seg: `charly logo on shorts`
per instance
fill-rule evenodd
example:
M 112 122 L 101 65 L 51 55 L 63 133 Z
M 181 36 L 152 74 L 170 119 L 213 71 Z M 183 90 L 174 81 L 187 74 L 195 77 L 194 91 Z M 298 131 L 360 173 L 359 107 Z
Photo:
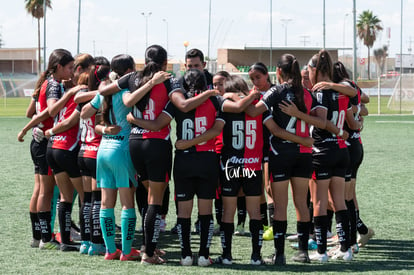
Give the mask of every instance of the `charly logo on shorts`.
M 240 166 L 243 164 L 247 163 L 251 164 L 252 163 L 256 163 L 260 162 L 260 158 L 238 158 L 233 156 L 229 159 L 226 162 L 224 169 L 226 177 L 227 180 L 239 178 L 251 178 L 256 177 L 256 175 L 255 171 L 251 168 Z M 231 165 L 234 164 L 236 165 Z

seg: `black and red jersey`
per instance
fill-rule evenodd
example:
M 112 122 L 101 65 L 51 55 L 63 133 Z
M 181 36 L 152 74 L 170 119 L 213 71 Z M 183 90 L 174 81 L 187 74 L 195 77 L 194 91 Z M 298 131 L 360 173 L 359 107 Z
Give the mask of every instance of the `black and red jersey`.
M 290 84 L 285 83 L 283 84 L 274 86 L 263 96 L 262 101 L 268 110 L 273 112 L 264 120 L 270 119 L 274 119 L 277 125 L 289 132 L 298 136 L 305 137 L 310 136 L 308 124 L 303 121 L 284 113 L 280 110 L 279 105 L 283 101 L 287 102 L 295 100 L 295 94 Z M 311 153 L 311 148 L 271 135 L 270 143 L 273 151 L 277 153 L 277 149 L 287 149 L 296 150 L 301 153 Z M 307 109 L 307 113 L 309 113 L 312 106 L 313 99 L 310 93 L 304 88 L 304 102 Z
M 216 152 L 217 154 L 221 154 L 221 153 L 223 146 L 223 134 L 222 132 L 215 138 L 215 142 Z
M 94 115 L 87 119 L 80 119 L 80 125 L 79 125 L 81 145 L 80 150 L 78 155 L 79 157 L 90 158 L 96 159 L 98 149 L 102 138 L 103 137 L 95 132 L 95 115 Z M 76 111 L 81 112 L 82 107 L 85 103 L 77 105 Z
M 263 120 L 267 113 L 259 115 L 254 118 L 243 112 L 241 113 L 222 113 L 225 121 L 225 125 L 222 132 L 223 137 L 222 140 L 223 146 L 221 151 L 222 159 L 222 166 L 231 167 L 239 167 L 248 168 L 254 171 L 260 171 L 262 168 L 263 156 L 264 158 L 263 150 L 266 146 L 265 137 L 263 126 Z M 256 101 L 251 104 L 254 104 L 258 101 Z
M 331 121 L 335 125 L 340 129 L 343 129 L 346 117 L 346 113 L 349 108 L 351 108 L 350 103 L 349 97 L 333 90 L 322 90 L 316 92 L 315 95 L 317 103 L 314 109 L 319 108 L 323 108 L 327 110 L 327 120 Z M 339 145 L 339 148 L 345 148 L 347 147 L 343 139 L 328 131 L 324 129 L 320 129 L 316 127 L 314 127 L 312 132 L 312 136 L 315 140 L 314 145 L 316 148 L 320 146 L 321 147 L 330 146 L 333 144 Z
M 36 113 L 39 114 L 47 108 L 47 101 L 50 99 L 54 99 L 58 100 L 61 98 L 64 91 L 63 84 L 54 79 L 53 76 L 49 76 L 42 84 L 36 104 Z M 39 127 L 44 131 L 45 131 L 53 127 L 54 123 L 54 118 L 50 117 L 41 122 L 43 127 Z
M 149 93 L 149 96 L 142 99 L 133 107 L 132 112 L 134 117 L 149 120 L 155 120 L 163 110 L 169 100 L 169 96 L 174 92 L 180 89 L 180 85 L 176 78 L 171 78 L 157 85 L 155 85 Z M 130 139 L 145 139 L 154 138 L 168 140 L 170 137 L 170 125 L 168 125 L 159 131 L 154 132 L 143 128 L 136 125 L 132 125 Z M 134 72 L 124 76 L 118 80 L 117 84 L 120 89 L 127 89 L 132 92 L 137 89 L 139 80 L 139 72 Z
M 55 135 L 50 138 L 48 146 L 57 149 L 72 151 L 79 145 L 79 122 L 72 127 L 64 132 Z M 61 122 L 70 117 L 72 113 L 76 111 L 77 104 L 74 101 L 74 96 L 72 96 L 67 102 L 64 107 L 60 110 L 58 114 L 55 118 L 56 124 Z
M 352 81 L 347 81 L 349 84 L 357 90 L 357 94 L 354 97 L 350 98 L 350 101 L 351 105 L 359 106 L 360 108 L 361 102 L 361 98 L 362 92 L 360 88 Z M 360 135 L 360 130 L 354 130 L 350 129 L 350 128 L 346 122 L 345 123 L 344 128 L 349 134 L 349 139 L 353 139 L 360 140 L 358 141 L 362 144 L 361 138 Z M 354 115 L 354 119 L 357 120 L 361 119 L 360 118 L 359 113 L 355 113 Z
M 190 140 L 202 134 L 211 128 L 212 128 L 216 120 L 223 120 L 221 110 L 222 101 L 217 98 L 214 95 L 204 102 L 195 109 L 185 113 L 180 111 L 172 102 L 169 102 L 163 112 L 170 116 L 171 118 L 175 118 L 176 124 L 176 130 L 177 140 Z M 212 152 L 216 152 L 215 139 L 212 139 L 184 150 L 176 150 L 176 153 L 189 152 L 202 152 L 207 151 Z

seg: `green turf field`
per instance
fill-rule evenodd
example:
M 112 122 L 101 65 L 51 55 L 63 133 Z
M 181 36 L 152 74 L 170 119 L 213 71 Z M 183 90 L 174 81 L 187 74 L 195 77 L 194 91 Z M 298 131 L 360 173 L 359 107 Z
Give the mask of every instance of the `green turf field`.
M 29 155 L 30 134 L 23 143 L 17 142 L 16 137 L 18 131 L 28 120 L 22 117 L 0 117 L 1 174 L 0 207 L 1 246 L 0 253 L 0 274 L 114 274 L 196 274 L 261 274 L 273 272 L 294 273 L 352 273 L 409 274 L 414 272 L 414 212 L 413 208 L 414 188 L 414 116 L 374 116 L 366 118 L 364 130 L 362 134 L 365 147 L 364 161 L 360 170 L 357 186 L 361 217 L 367 225 L 373 228 L 376 234 L 367 247 L 360 250 L 354 261 L 347 263 L 333 261 L 323 265 L 314 263 L 305 265 L 289 261 L 295 250 L 286 246 L 287 267 L 266 266 L 254 267 L 248 265 L 250 257 L 250 239 L 246 237 L 233 237 L 233 251 L 234 263 L 232 267 L 214 266 L 206 268 L 179 266 L 180 250 L 177 236 L 167 232 L 161 234 L 159 247 L 167 251 L 168 264 L 163 266 L 142 266 L 137 262 L 106 261 L 101 257 L 91 257 L 72 252 L 66 253 L 58 251 L 41 251 L 29 247 L 31 236 L 28 207 L 33 185 L 33 165 Z M 289 204 L 288 233 L 295 233 L 296 226 L 293 205 Z M 167 218 L 168 230 L 175 224 L 175 207 L 171 199 L 169 214 Z M 215 235 L 211 249 L 212 257 L 217 257 L 221 251 L 219 237 Z M 266 241 L 263 246 L 263 256 L 269 256 L 273 251 L 273 241 Z M 193 236 L 193 252 L 197 252 L 198 236 Z M 141 234 L 137 233 L 135 245 L 140 245 Z M 77 221 L 77 206 L 74 206 L 73 218 Z M 120 221 L 119 207 L 116 212 L 118 225 Z M 137 228 L 142 225 L 138 219 Z

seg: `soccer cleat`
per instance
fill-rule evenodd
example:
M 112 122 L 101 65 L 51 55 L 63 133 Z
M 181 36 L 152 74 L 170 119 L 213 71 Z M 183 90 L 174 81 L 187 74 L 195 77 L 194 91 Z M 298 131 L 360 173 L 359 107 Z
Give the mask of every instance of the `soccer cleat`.
M 58 231 L 55 235 L 54 239 L 58 242 L 61 243 L 61 233 L 59 232 Z
M 273 231 L 273 227 L 271 226 L 269 227 L 264 227 L 265 230 L 263 234 L 263 240 L 265 240 L 269 241 L 274 239 Z
M 88 253 L 91 243 L 90 241 L 81 241 L 80 249 L 79 250 L 80 254 L 88 254 Z
M 165 251 L 161 249 L 155 248 L 154 253 L 154 255 L 156 255 L 160 257 L 162 257 L 166 255 L 166 251 Z M 145 253 L 145 245 L 141 245 L 140 249 L 141 253 L 141 254 Z
M 368 228 L 368 230 L 367 234 L 359 234 L 358 240 L 357 242 L 360 248 L 361 247 L 365 247 L 365 246 L 368 242 L 375 234 L 374 230 L 370 228 Z
M 151 257 L 147 256 L 147 254 L 144 254 L 141 259 L 141 264 L 146 265 L 153 265 L 162 264 L 166 263 L 166 260 L 163 259 L 155 254 Z
M 160 226 L 160 232 L 165 232 L 166 230 L 167 223 L 166 222 L 165 218 L 161 218 L 159 228 Z
M 359 250 L 359 248 L 358 244 L 355 244 L 351 246 L 351 251 L 352 249 L 353 254 L 358 254 Z
M 345 261 L 351 261 L 353 258 L 353 256 L 351 248 L 350 248 L 346 251 L 345 252 L 341 251 L 340 246 L 337 246 L 329 251 L 328 254 L 333 260 L 341 259 Z
M 60 243 L 53 239 L 52 240 L 48 242 L 44 242 L 41 240 L 39 244 L 39 249 L 42 250 L 59 250 L 60 248 Z
M 296 262 L 305 263 L 310 263 L 310 260 L 307 252 L 305 251 L 301 251 L 297 252 L 292 258 L 291 257 L 292 261 Z
M 154 251 L 154 254 L 160 257 L 162 257 L 166 255 L 166 251 L 156 248 Z
M 89 248 L 88 253 L 89 256 L 93 256 L 97 255 L 101 256 L 105 255 L 106 252 L 106 248 L 104 244 L 99 244 L 91 243 Z
M 291 242 L 297 242 L 298 240 L 298 234 L 292 234 L 294 235 L 287 236 L 286 239 Z
M 317 261 L 321 263 L 325 263 L 328 262 L 329 258 L 327 254 L 327 253 L 320 254 L 317 252 L 316 252 L 309 256 L 309 257 L 311 261 Z
M 327 239 L 327 246 L 335 246 L 339 244 L 339 240 L 337 235 L 335 235 Z
M 62 252 L 79 251 L 80 249 L 80 243 L 72 242 L 68 242 L 70 243 L 61 243 L 60 248 L 60 249 Z
M 33 248 L 39 248 L 40 242 L 41 241 L 33 238 L 30 243 L 30 246 Z
M 204 267 L 209 266 L 213 264 L 213 260 L 209 257 L 199 256 L 201 257 L 199 257 L 197 262 L 198 266 L 202 266 Z
M 70 232 L 71 240 L 76 241 L 81 241 L 81 235 L 79 231 L 78 231 L 73 227 L 72 226 Z
M 192 266 L 193 262 L 193 258 L 190 256 L 186 256 L 185 258 L 181 258 L 180 263 L 183 266 Z
M 279 256 L 274 255 L 272 261 L 273 264 L 278 266 L 282 266 L 286 265 L 286 260 L 285 255 L 277 255 Z
M 239 226 L 238 224 L 234 233 L 234 235 L 239 236 L 243 236 L 245 235 L 244 226 L 245 225 L 240 224 Z
M 219 264 L 228 265 L 232 265 L 232 257 L 230 256 L 225 256 L 227 257 L 222 256 L 218 256 L 220 257 L 216 258 L 215 263 Z
M 265 265 L 265 262 L 260 255 L 252 255 L 250 262 L 251 265 Z
M 334 236 L 333 233 L 328 230 L 327 233 L 327 239 L 332 238 Z
M 317 244 L 315 240 L 311 239 L 309 239 L 308 242 L 308 250 L 316 250 L 317 248 Z M 299 249 L 299 245 L 298 243 L 294 243 L 290 245 L 293 249 L 297 250 Z
M 105 255 L 104 259 L 107 260 L 119 260 L 122 252 L 121 251 L 120 249 L 116 249 L 116 251 L 112 253 L 109 253 L 109 251 L 106 252 Z
M 120 257 L 120 261 L 137 261 L 141 259 L 140 252 L 140 251 L 133 248 L 132 247 L 130 253 L 126 255 L 123 252 Z

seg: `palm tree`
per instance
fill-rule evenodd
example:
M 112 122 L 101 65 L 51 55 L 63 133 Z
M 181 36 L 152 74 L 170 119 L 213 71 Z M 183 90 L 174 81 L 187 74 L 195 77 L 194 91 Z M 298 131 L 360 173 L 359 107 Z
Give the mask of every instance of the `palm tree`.
M 377 37 L 377 35 L 383 28 L 381 25 L 381 20 L 377 16 L 373 15 L 372 11 L 367 10 L 362 12 L 359 16 L 358 20 L 357 25 L 356 24 L 359 39 L 363 41 L 364 45 L 366 45 L 368 49 L 368 79 L 370 79 L 370 49 L 373 45 Z
M 38 73 L 40 73 L 41 69 L 41 55 L 40 34 L 40 19 L 44 17 L 44 1 L 46 1 L 46 7 L 52 9 L 51 4 L 51 0 L 24 0 L 25 2 L 25 8 L 29 14 L 33 15 L 31 16 L 37 19 L 38 27 Z
M 388 56 L 388 47 L 389 46 L 385 45 L 381 48 L 375 49 L 373 53 L 377 64 L 379 68 L 379 75 L 383 74 L 387 56 Z

